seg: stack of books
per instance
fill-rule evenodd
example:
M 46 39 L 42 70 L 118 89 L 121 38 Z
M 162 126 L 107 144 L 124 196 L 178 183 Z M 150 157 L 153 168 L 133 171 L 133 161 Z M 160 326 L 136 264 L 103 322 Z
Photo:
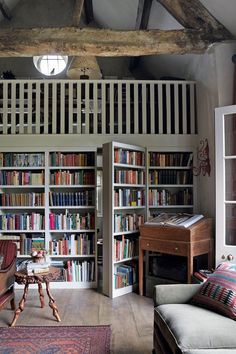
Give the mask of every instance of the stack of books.
M 29 262 L 26 266 L 27 274 L 30 275 L 38 275 L 48 273 L 49 271 L 50 264 L 48 262 L 40 263 Z
M 209 270 L 205 270 L 206 269 L 202 270 L 198 270 L 196 273 L 195 271 L 192 278 L 193 283 L 204 283 L 209 277 L 213 272 L 214 271 Z

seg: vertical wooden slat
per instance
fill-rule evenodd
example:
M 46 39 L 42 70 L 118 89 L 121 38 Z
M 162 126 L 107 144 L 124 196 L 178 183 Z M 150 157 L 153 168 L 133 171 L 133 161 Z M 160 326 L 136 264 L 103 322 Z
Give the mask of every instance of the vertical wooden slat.
M 90 106 L 90 102 L 89 87 L 89 83 L 87 82 L 85 82 L 85 134 L 89 134 L 89 118 Z
M 40 82 L 36 82 L 36 118 L 35 125 L 36 125 L 35 129 L 35 133 L 38 134 L 40 133 L 40 112 L 41 108 L 40 103 Z
M 166 120 L 167 126 L 167 134 L 170 134 L 171 132 L 171 110 L 170 93 L 170 84 L 168 83 L 164 84 L 166 85 L 166 106 L 167 122 Z
M 151 134 L 155 134 L 155 102 L 154 89 L 154 85 L 152 82 L 150 85 L 150 132 Z
M 44 110 L 43 114 L 44 118 L 44 134 L 48 134 L 48 126 L 49 120 L 48 122 L 49 114 L 49 109 L 48 111 L 49 105 L 49 87 L 47 82 L 45 82 L 43 83 L 44 87 Z
M 98 115 L 98 86 L 97 82 L 93 82 L 93 114 L 93 134 L 97 134 Z
M 68 133 L 71 134 L 73 133 L 73 83 L 71 82 L 69 82 L 69 87 L 68 100 L 69 100 L 68 105 L 69 113 L 68 111 L 69 115 L 69 126 Z
M 139 132 L 139 113 L 138 96 L 138 84 L 136 83 L 134 83 L 134 134 L 138 134 Z
M 179 134 L 179 89 L 178 91 L 179 86 L 178 83 L 175 83 L 174 86 L 174 111 L 175 125 L 175 129 L 174 133 L 177 134 Z
M 101 85 L 102 87 L 102 94 L 101 92 L 102 98 L 102 113 L 101 117 L 102 123 L 101 121 L 102 127 L 101 132 L 102 134 L 106 134 L 106 85 L 103 81 Z
M 8 82 L 3 82 L 3 134 L 7 134 L 8 132 L 7 126 L 8 122 Z
M 79 81 L 77 84 L 77 115 L 76 124 L 77 130 L 76 128 L 77 134 L 81 134 L 81 84 Z
M 20 82 L 19 89 L 19 133 L 22 134 L 24 133 L 24 83 L 22 82 Z
M 147 121 L 146 106 L 147 102 L 145 101 L 147 101 L 146 94 L 147 85 L 146 83 L 142 83 L 142 132 L 140 133 L 145 134 L 147 133 Z
M 60 87 L 60 134 L 65 134 L 65 83 L 63 82 L 61 82 Z
M 130 117 L 130 83 L 126 83 L 126 134 L 130 134 L 130 124 L 131 126 Z
M 111 82 L 109 84 L 109 92 L 110 98 L 109 96 L 110 103 L 109 101 L 110 108 L 109 106 L 110 110 L 110 114 L 109 116 L 110 124 L 110 128 L 109 132 L 110 134 L 114 134 L 114 84 L 115 83 Z
M 56 88 L 57 90 L 56 83 L 54 82 L 51 83 L 52 87 L 52 134 L 56 134 L 57 128 L 57 95 Z
M 186 88 L 186 84 L 183 83 L 182 86 L 182 103 L 183 119 L 183 134 L 186 134 L 187 132 L 187 109 L 186 111 L 187 105 Z
M 16 132 L 16 84 L 17 83 L 13 82 L 11 84 L 11 134 L 15 134 Z
M 28 81 L 27 84 L 27 134 L 32 134 L 32 81 Z
M 122 134 L 122 83 L 120 82 L 118 82 L 118 134 Z
M 194 130 L 196 129 L 195 114 L 195 85 L 196 84 L 192 83 L 190 85 L 190 119 L 191 129 L 190 133 L 193 134 L 198 133 Z
M 162 83 L 158 83 L 158 106 L 159 110 L 158 114 L 159 120 L 159 134 L 163 134 L 163 104 Z

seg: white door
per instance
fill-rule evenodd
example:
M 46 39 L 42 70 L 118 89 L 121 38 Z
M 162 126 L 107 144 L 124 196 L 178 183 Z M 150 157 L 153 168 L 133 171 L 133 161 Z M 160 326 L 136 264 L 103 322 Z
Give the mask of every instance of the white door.
M 215 127 L 216 137 L 215 141 L 216 177 L 216 265 L 224 260 L 230 260 L 236 263 L 236 105 L 224 107 L 215 109 Z

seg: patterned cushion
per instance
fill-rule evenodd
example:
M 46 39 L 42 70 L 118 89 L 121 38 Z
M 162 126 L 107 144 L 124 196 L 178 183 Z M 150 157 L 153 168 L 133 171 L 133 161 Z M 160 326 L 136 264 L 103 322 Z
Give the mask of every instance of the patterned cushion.
M 220 263 L 217 267 L 217 270 L 222 270 L 227 269 L 232 271 L 236 271 L 236 264 L 235 264 L 231 262 L 224 262 Z
M 225 269 L 217 269 L 208 279 L 202 286 L 197 294 L 192 298 L 191 302 L 192 304 L 201 306 L 220 313 L 235 320 L 236 320 L 236 274 L 235 270 Z

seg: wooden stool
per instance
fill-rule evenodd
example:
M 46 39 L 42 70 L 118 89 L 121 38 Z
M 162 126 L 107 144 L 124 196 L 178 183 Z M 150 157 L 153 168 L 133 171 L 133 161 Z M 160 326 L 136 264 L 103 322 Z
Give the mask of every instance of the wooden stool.
M 57 280 L 60 275 L 60 269 L 51 267 L 47 273 L 43 274 L 28 275 L 26 269 L 15 272 L 15 281 L 19 284 L 25 284 L 24 291 L 22 298 L 19 303 L 19 307 L 16 309 L 14 317 L 12 322 L 10 326 L 14 327 L 19 316 L 24 309 L 25 304 L 28 292 L 29 284 L 38 284 L 38 289 L 41 306 L 42 309 L 45 305 L 42 283 L 46 283 L 46 291 L 49 298 L 49 305 L 53 311 L 53 315 L 59 323 L 61 321 L 55 301 L 51 294 L 49 289 L 49 285 L 50 281 Z

